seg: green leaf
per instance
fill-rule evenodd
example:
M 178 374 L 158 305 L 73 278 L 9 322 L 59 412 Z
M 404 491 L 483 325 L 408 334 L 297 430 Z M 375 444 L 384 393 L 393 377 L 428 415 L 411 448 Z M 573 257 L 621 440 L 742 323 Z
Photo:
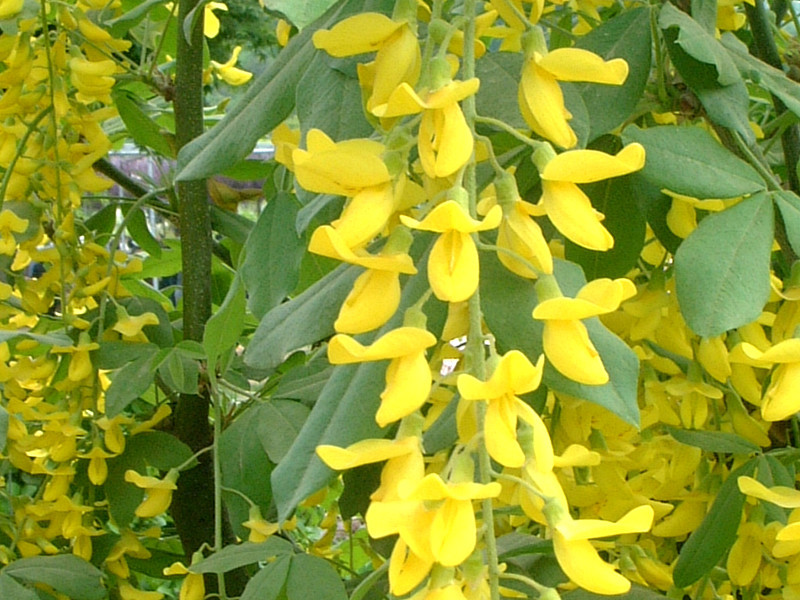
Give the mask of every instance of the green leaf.
M 650 23 L 651 7 L 641 7 L 629 11 L 623 12 L 578 39 L 575 47 L 595 52 L 607 60 L 614 58 L 624 58 L 629 66 L 629 75 L 622 86 L 595 84 L 577 84 L 576 87 L 583 99 L 590 121 L 589 142 L 616 128 L 630 118 L 643 94 L 651 68 L 651 50 L 652 44 Z
M 151 148 L 164 157 L 174 158 L 175 150 L 169 143 L 166 132 L 145 113 L 135 99 L 125 92 L 113 94 L 115 104 L 131 138 L 142 148 Z
M 244 244 L 254 225 L 253 221 L 244 216 L 221 208 L 215 205 L 210 205 L 211 221 L 213 230 L 229 238 L 234 242 L 238 244 Z
M 244 412 L 223 432 L 219 443 L 220 461 L 222 473 L 222 483 L 225 487 L 234 489 L 246 496 L 266 513 L 272 499 L 269 476 L 274 466 L 262 446 L 258 427 L 253 426 L 260 422 L 263 404 L 255 404 Z M 249 505 L 238 494 L 225 493 L 225 503 L 236 534 L 240 537 L 247 537 L 248 530 L 240 525 L 249 519 Z
M 334 368 L 328 362 L 324 352 L 319 352 L 304 365 L 292 369 L 281 378 L 276 389 L 272 394 L 273 398 L 282 398 L 298 400 L 310 405 L 316 401 Z
M 488 52 L 476 62 L 476 75 L 480 80 L 480 87 L 476 95 L 476 105 L 478 114 L 498 119 L 517 129 L 529 129 L 521 115 L 518 102 L 517 89 L 519 85 L 519 78 L 523 64 L 523 58 L 520 53 Z
M 685 13 L 670 4 L 664 4 L 661 8 L 658 23 L 661 29 L 666 30 L 674 28 L 678 29 L 674 43 L 680 47 L 686 54 L 697 61 L 713 66 L 716 74 L 712 79 L 722 86 L 728 86 L 741 81 L 740 75 L 728 53 L 715 38 L 713 31 L 707 32 L 700 24 Z
M 291 561 L 291 556 L 287 554 L 281 554 L 273 561 L 268 563 L 264 568 L 260 570 L 250 579 L 245 588 L 240 600 L 275 600 L 286 597 L 283 593 Z
M 111 203 L 106 205 L 87 219 L 84 223 L 88 230 L 94 232 L 98 235 L 109 234 L 113 231 L 116 223 L 117 211 L 120 206 L 116 203 Z
M 701 524 L 691 535 L 681 549 L 673 574 L 674 584 L 680 588 L 686 588 L 712 570 L 725 555 L 735 540 L 746 497 L 739 491 L 737 480 L 740 476 L 751 476 L 755 470 L 756 460 L 752 459 L 729 474 L 727 478 L 720 488 L 709 511 Z
M 670 253 L 675 253 L 682 240 L 672 232 L 667 223 L 667 218 L 673 199 L 663 193 L 659 187 L 647 179 L 640 173 L 634 173 L 627 176 L 631 190 L 635 195 L 641 213 L 645 215 L 646 219 L 657 239 Z
M 168 386 L 173 390 L 181 394 L 196 394 L 198 389 L 199 373 L 199 366 L 196 361 L 177 349 L 169 350 L 166 357 L 159 365 L 158 372 Z
M 228 290 L 225 300 L 216 313 L 210 318 L 206 324 L 203 336 L 203 345 L 207 358 L 209 371 L 215 372 L 218 358 L 222 355 L 232 350 L 236 345 L 243 330 L 246 310 L 246 294 L 240 278 L 237 274 Z
M 731 198 L 754 193 L 765 189 L 765 184 L 757 172 L 748 164 L 734 155 L 717 142 L 706 130 L 691 126 L 685 127 L 665 126 L 642 129 L 632 126 L 625 129 L 623 136 L 625 143 L 640 142 L 646 149 L 646 164 L 640 174 L 657 187 L 700 199 L 719 198 Z
M 175 180 L 182 181 L 199 179 L 225 170 L 250 153 L 258 140 L 286 119 L 295 107 L 295 92 L 298 84 L 317 52 L 310 40 L 315 30 L 327 27 L 356 12 L 360 12 L 364 5 L 364 0 L 348 0 L 333 7 L 313 25 L 307 27 L 293 38 L 266 70 L 251 82 L 248 89 L 240 100 L 226 112 L 225 117 L 214 127 L 182 148 L 178 156 L 179 170 Z
M 4 600 L 40 600 L 40 597 L 31 589 L 23 585 L 9 575 L 4 572 L 0 572 L 0 597 Z
M 68 347 L 73 344 L 73 340 L 68 336 L 62 332 L 54 332 L 46 334 L 37 334 L 25 331 L 11 329 L 7 330 L 0 330 L 0 343 L 13 340 L 19 338 L 25 338 L 30 339 L 47 346 L 57 346 Z
M 566 258 L 581 265 L 589 280 L 604 277 L 616 278 L 626 275 L 636 264 L 644 244 L 646 231 L 646 221 L 638 206 L 638 195 L 630 175 L 600 182 L 585 187 L 585 191 L 591 200 L 594 207 L 606 216 L 602 223 L 614 237 L 614 246 L 611 250 L 603 252 L 589 250 L 566 241 Z
M 254 415 L 253 422 L 257 423 L 257 428 L 263 449 L 273 463 L 279 463 L 284 457 L 299 433 L 311 410 L 304 405 L 294 401 L 275 399 L 258 407 L 257 415 Z
M 743 77 L 749 78 L 779 98 L 791 112 L 800 118 L 800 84 L 788 78 L 785 72 L 769 65 L 750 54 L 746 45 L 739 40 L 733 33 L 727 32 L 721 36 L 721 43 L 728 51 Z
M 668 4 L 663 6 L 659 21 L 664 33 L 670 57 L 684 81 L 695 93 L 713 122 L 736 131 L 748 144 L 755 143 L 755 136 L 749 124 L 748 112 L 749 106 L 749 93 L 735 65 L 723 47 L 711 34 L 707 33 L 693 20 L 686 14 Z
M 496 337 L 498 347 L 504 352 L 514 348 L 522 351 L 534 363 L 542 353 L 543 324 L 530 316 L 537 303 L 533 282 L 514 275 L 505 269 L 493 253 L 482 253 L 481 258 L 481 303 L 487 325 Z M 610 377 L 609 383 L 601 386 L 582 385 L 567 379 L 546 362 L 543 380 L 545 385 L 559 392 L 578 398 L 582 398 L 604 407 L 634 426 L 639 426 L 639 413 L 637 395 L 639 372 L 639 361 L 629 346 L 610 331 L 596 317 L 583 321 Z M 555 274 L 564 295 L 572 296 L 586 283 L 585 278 L 577 265 L 556 260 Z
M 224 573 L 240 567 L 259 562 L 265 562 L 271 557 L 289 554 L 293 552 L 291 543 L 278 537 L 271 537 L 263 543 L 252 543 L 246 542 L 239 544 L 226 546 L 219 551 L 199 562 L 191 565 L 190 571 L 194 573 Z
M 245 259 L 240 271 L 245 286 L 248 292 L 248 307 L 257 318 L 262 318 L 268 311 L 281 303 L 296 286 L 299 276 L 300 263 L 305 249 L 303 241 L 294 230 L 298 208 L 293 196 L 285 192 L 280 192 L 269 201 L 247 239 L 245 246 Z
M 128 363 L 154 355 L 158 351 L 158 347 L 154 344 L 118 341 L 101 341 L 99 349 L 92 352 L 92 360 L 94 365 L 100 369 L 111 370 L 120 368 Z
M 704 337 L 714 337 L 726 331 L 754 321 L 760 314 L 770 295 L 770 257 L 773 238 L 773 210 L 770 195 L 763 193 L 744 200 L 738 204 L 721 212 L 708 215 L 680 246 L 675 256 L 676 290 L 681 310 L 688 326 L 696 333 Z
M 375 414 L 379 406 L 379 397 L 385 386 L 385 375 L 387 360 L 350 365 L 338 365 L 333 371 L 298 436 L 286 455 L 272 473 L 272 484 L 280 522 L 284 521 L 301 501 L 328 483 L 334 474 L 316 455 L 315 448 L 322 443 L 345 446 L 362 439 L 382 437 L 385 433 L 375 422 Z M 394 317 L 375 334 L 375 338 L 399 326 L 402 321 L 404 309 L 416 302 L 428 288 L 426 258 L 416 261 L 419 272 L 408 279 L 403 288 L 400 306 Z M 415 255 L 415 247 L 410 254 Z
M 102 583 L 103 573 L 86 561 L 70 554 L 49 556 L 38 556 L 16 560 L 3 569 L 3 574 L 31 584 L 43 583 L 74 600 L 101 600 L 106 598 L 107 592 Z
M 146 354 L 140 358 L 125 365 L 113 375 L 112 382 L 106 393 L 106 414 L 110 419 L 119 414 L 134 400 L 146 392 L 153 383 L 156 369 L 154 359 L 159 350 L 154 348 Z
M 149 229 L 145 215 L 144 209 L 135 209 L 133 213 L 127 213 L 127 230 L 133 240 L 149 255 L 157 257 L 161 256 L 161 248 L 159 243 L 153 236 Z
M 141 455 L 147 464 L 163 471 L 175 468 L 189 461 L 193 454 L 189 446 L 174 436 L 162 431 L 146 431 L 129 437 L 124 454 Z M 190 463 L 187 468 L 193 467 L 195 463 Z
M 800 197 L 788 190 L 779 190 L 773 194 L 773 198 L 778 208 L 786 230 L 788 241 L 791 247 L 796 253 L 800 254 Z
M 691 0 L 691 15 L 695 22 L 699 24 L 705 32 L 713 36 L 716 32 L 717 12 L 717 0 Z
M 267 9 L 281 13 L 288 21 L 301 30 L 318 18 L 338 0 L 264 0 L 263 5 Z
M 353 283 L 363 269 L 353 266 L 341 265 L 296 297 L 270 310 L 261 320 L 244 355 L 244 362 L 250 366 L 265 369 L 273 368 L 282 362 L 285 356 L 296 349 L 318 342 L 334 333 L 333 325 L 342 303 L 352 288 Z
M 292 557 L 286 584 L 287 597 L 291 600 L 313 598 L 317 600 L 347 600 L 347 595 L 341 578 L 331 564 L 324 559 L 308 554 L 297 554 Z
M 737 454 L 749 454 L 760 452 L 760 447 L 736 434 L 719 431 L 698 431 L 682 429 L 667 426 L 667 431 L 674 439 L 683 444 L 697 447 L 710 452 Z
M 362 92 L 353 67 L 351 73 L 339 68 L 335 68 L 337 64 L 350 64 L 351 59 L 335 59 L 320 51 L 314 58 L 298 84 L 296 100 L 298 121 L 304 135 L 311 128 L 321 129 L 331 138 L 338 141 L 361 137 L 369 137 L 373 130 L 360 108 L 362 101 Z

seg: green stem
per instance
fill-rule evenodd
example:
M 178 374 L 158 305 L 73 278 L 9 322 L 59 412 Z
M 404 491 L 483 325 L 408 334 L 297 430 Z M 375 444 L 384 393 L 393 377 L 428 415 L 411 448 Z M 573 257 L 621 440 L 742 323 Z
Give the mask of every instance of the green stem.
M 517 581 L 521 582 L 535 590 L 540 594 L 548 590 L 549 588 L 524 575 L 512 573 L 504 573 L 500 575 L 502 579 Z
M 380 567 L 376 569 L 361 581 L 350 596 L 350 600 L 363 600 L 368 594 L 379 580 L 383 577 L 384 573 L 388 570 L 389 564 L 388 561 L 383 563 Z
M 469 328 L 467 345 L 465 352 L 468 368 L 472 374 L 480 379 L 485 380 L 486 372 L 484 338 L 482 328 L 482 314 L 480 302 L 480 292 L 478 288 L 468 301 L 469 311 Z M 495 532 L 493 504 L 491 497 L 482 501 L 483 538 L 486 549 L 490 594 L 491 600 L 500 600 L 499 579 L 500 571 Z M 475 25 L 476 11 L 476 0 L 464 0 L 464 13 L 466 20 L 463 68 L 464 79 L 469 79 L 475 76 L 475 62 L 474 45 L 476 37 Z M 464 173 L 465 188 L 468 194 L 470 213 L 473 217 L 477 216 L 477 186 L 474 156 L 467 166 Z M 491 479 L 491 462 L 485 443 L 480 443 L 478 450 L 478 464 L 481 483 L 489 483 Z M 463 102 L 463 111 L 473 137 L 476 137 L 475 126 L 477 115 L 475 96 L 469 96 Z M 482 401 L 476 405 L 478 431 L 483 431 L 487 406 Z M 477 241 L 478 235 L 473 233 L 473 237 Z
M 531 139 L 518 131 L 504 122 L 495 118 L 475 115 L 475 123 L 481 123 L 493 126 L 511 135 L 521 142 L 529 146 L 535 150 L 539 148 L 542 143 L 537 140 Z
M 22 155 L 28 140 L 33 132 L 38 131 L 38 125 L 47 115 L 53 111 L 53 103 L 39 112 L 33 120 L 28 124 L 25 132 L 17 145 L 16 151 L 11 160 L 0 182 L 0 210 L 5 200 L 6 193 L 10 178 L 13 173 L 16 163 Z

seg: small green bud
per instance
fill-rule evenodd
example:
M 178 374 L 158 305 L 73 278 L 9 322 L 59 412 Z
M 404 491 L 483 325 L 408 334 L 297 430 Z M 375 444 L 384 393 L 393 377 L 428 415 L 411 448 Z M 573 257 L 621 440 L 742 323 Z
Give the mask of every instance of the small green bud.
M 461 208 L 468 212 L 469 210 L 469 196 L 467 190 L 461 186 L 454 186 L 447 191 L 446 200 L 451 200 L 457 202 Z
M 451 70 L 450 64 L 445 57 L 439 57 L 432 58 L 430 65 L 431 85 L 431 89 L 435 90 L 440 88 L 452 81 Z
M 546 300 L 563 297 L 563 294 L 555 277 L 550 274 L 541 274 L 535 286 L 535 290 L 540 303 Z
M 532 154 L 531 159 L 537 170 L 541 173 L 549 162 L 558 155 L 549 143 L 542 142 Z
M 499 175 L 495 181 L 495 187 L 497 199 L 497 203 L 504 208 L 509 207 L 520 198 L 518 188 L 516 182 L 515 177 L 507 172 L 502 173 L 504 174 Z
M 438 45 L 442 44 L 452 29 L 452 25 L 441 19 L 433 19 L 428 26 L 428 32 L 431 39 Z
M 537 26 L 528 30 L 522 35 L 521 44 L 523 50 L 526 58 L 532 58 L 534 52 L 544 55 L 548 53 L 547 43 L 542 29 Z

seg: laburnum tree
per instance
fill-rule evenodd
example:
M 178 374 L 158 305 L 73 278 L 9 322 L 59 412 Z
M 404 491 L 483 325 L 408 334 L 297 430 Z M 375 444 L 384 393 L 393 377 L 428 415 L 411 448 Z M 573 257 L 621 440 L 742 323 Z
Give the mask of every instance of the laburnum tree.
M 207 40 L 219 34 L 220 2 L 0 0 L 0 598 L 13 600 L 388 599 L 443 600 L 658 598 L 796 600 L 800 595 L 800 421 L 800 177 L 800 84 L 796 83 L 799 22 L 792 2 L 536 0 L 266 0 L 252 11 L 276 22 L 277 57 L 258 78 L 238 67 L 239 46 L 225 63 L 209 59 Z M 140 178 L 115 167 L 110 157 L 126 141 L 135 143 L 153 168 Z M 264 162 L 248 158 L 258 141 L 269 137 L 275 156 Z M 256 195 L 265 201 L 253 220 L 237 208 Z M 244 85 L 231 101 L 208 102 Z M 238 190 L 220 177 L 253 182 Z

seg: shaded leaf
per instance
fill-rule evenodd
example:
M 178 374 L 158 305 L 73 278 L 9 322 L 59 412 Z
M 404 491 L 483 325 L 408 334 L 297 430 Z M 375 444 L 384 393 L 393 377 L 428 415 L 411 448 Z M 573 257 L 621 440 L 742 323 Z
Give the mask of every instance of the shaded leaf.
M 696 333 L 704 337 L 714 337 L 734 328 L 754 321 L 760 314 L 770 295 L 770 257 L 773 238 L 773 213 L 772 202 L 768 194 L 763 193 L 744 200 L 738 204 L 721 212 L 708 215 L 680 246 L 675 256 L 676 291 L 681 310 L 688 326 Z
M 252 543 L 246 542 L 239 544 L 226 546 L 219 551 L 199 562 L 191 565 L 190 571 L 196 573 L 223 573 L 244 566 L 258 562 L 263 562 L 272 557 L 292 553 L 293 549 L 291 543 L 281 538 L 272 536 L 263 543 Z
M 773 194 L 774 203 L 778 208 L 785 227 L 789 244 L 796 253 L 800 254 L 800 197 L 788 190 L 779 190 Z
M 242 279 L 249 295 L 248 307 L 257 318 L 261 318 L 270 310 L 282 302 L 297 284 L 301 259 L 305 250 L 303 241 L 295 231 L 294 225 L 297 217 L 298 207 L 293 197 L 285 192 L 280 192 L 270 200 L 249 235 L 245 245 L 245 259 L 240 271 Z
M 751 454 L 760 451 L 760 447 L 737 434 L 719 431 L 698 431 L 667 427 L 668 433 L 680 443 L 700 448 L 709 452 L 739 454 Z
M 311 598 L 318 600 L 347 600 L 347 595 L 342 580 L 332 565 L 327 561 L 319 557 L 308 554 L 296 554 L 292 557 L 287 580 L 286 589 L 289 600 Z
M 57 591 L 66 595 L 72 600 L 101 600 L 106 597 L 107 592 L 102 583 L 103 573 L 87 561 L 70 554 L 49 556 L 38 556 L 16 560 L 3 569 L 3 574 L 32 584 L 41 583 L 48 585 Z
M 320 16 L 329 8 L 338 1 L 336 0 L 264 0 L 263 4 L 265 8 L 281 13 L 287 20 L 301 30 Z
M 174 158 L 174 148 L 169 144 L 168 139 L 165 135 L 166 132 L 145 113 L 135 99 L 123 91 L 113 95 L 116 106 L 129 134 L 136 144 L 143 148 L 149 148 L 154 150 L 162 156 Z
M 735 540 L 746 498 L 738 489 L 737 479 L 741 476 L 751 476 L 755 470 L 756 460 L 752 459 L 730 473 L 720 488 L 709 511 L 701 524 L 690 536 L 681 549 L 673 574 L 674 584 L 681 589 L 692 584 L 712 570 L 725 555 Z
M 236 345 L 243 330 L 246 310 L 246 296 L 244 286 L 241 282 L 241 278 L 237 274 L 228 290 L 225 300 L 217 312 L 213 314 L 206 324 L 203 335 L 203 347 L 207 356 L 208 366 L 209 371 L 215 371 L 218 358 L 232 350 Z
M 281 554 L 274 561 L 270 562 L 253 576 L 247 584 L 240 600 L 274 600 L 284 597 L 282 593 L 284 589 L 291 562 L 291 556 L 287 554 Z
M 279 463 L 286 454 L 300 431 L 310 411 L 305 405 L 292 401 L 276 399 L 259 406 L 258 412 L 253 418 L 256 423 L 262 446 L 272 462 Z

